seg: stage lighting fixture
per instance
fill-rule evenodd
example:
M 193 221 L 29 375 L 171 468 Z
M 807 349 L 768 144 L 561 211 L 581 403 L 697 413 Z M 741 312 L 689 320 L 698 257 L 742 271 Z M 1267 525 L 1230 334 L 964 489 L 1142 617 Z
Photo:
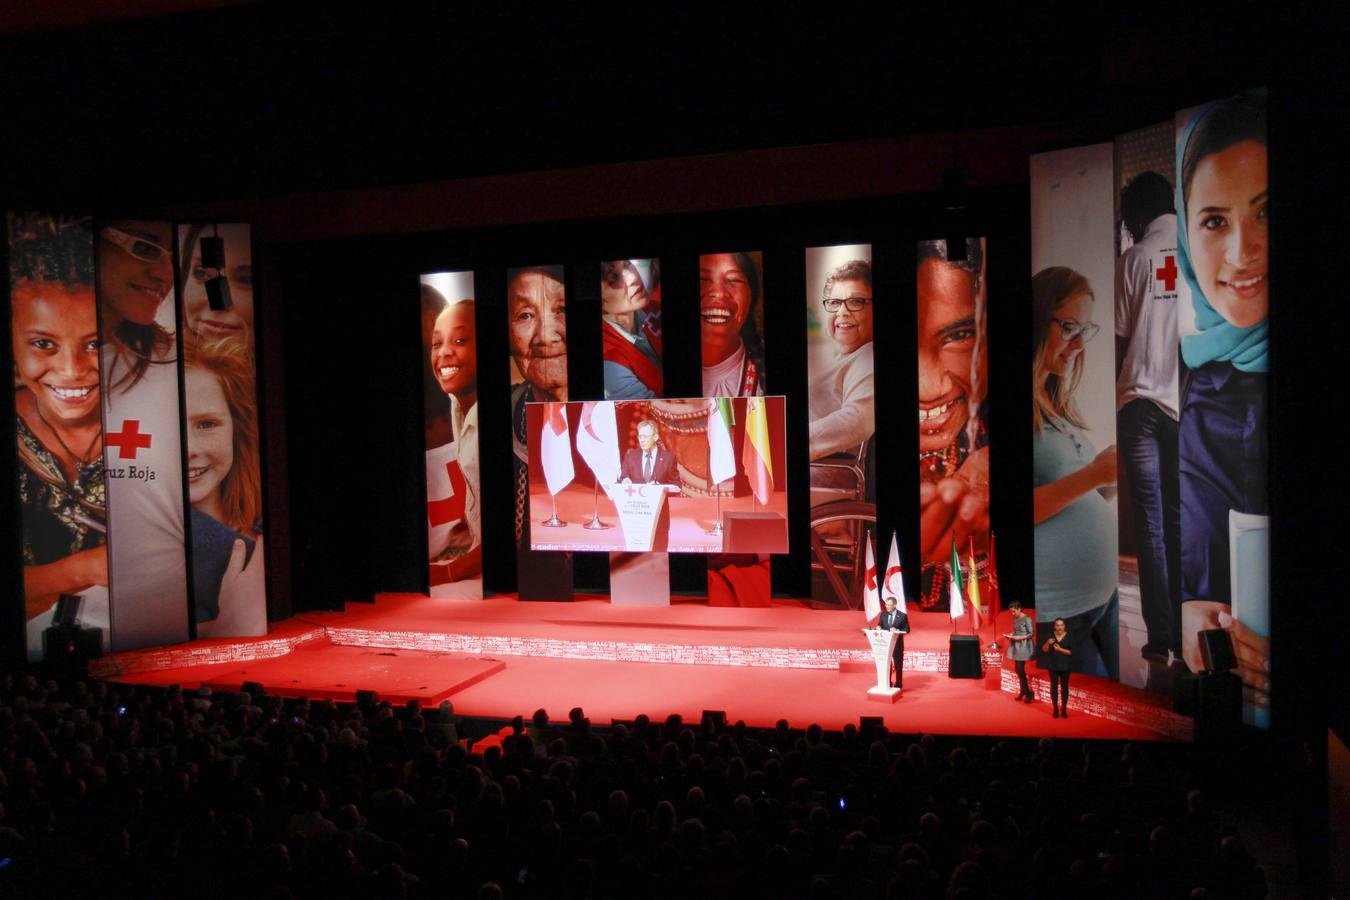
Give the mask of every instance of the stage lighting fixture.
M 205 281 L 205 287 L 207 295 L 209 308 L 213 311 L 222 311 L 229 310 L 232 306 L 232 299 L 228 280 L 225 275 L 218 275 Z

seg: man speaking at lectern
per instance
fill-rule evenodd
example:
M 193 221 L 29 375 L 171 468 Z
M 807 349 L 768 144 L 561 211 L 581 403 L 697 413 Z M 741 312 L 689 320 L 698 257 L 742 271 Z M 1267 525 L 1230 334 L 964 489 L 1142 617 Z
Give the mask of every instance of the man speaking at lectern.
M 677 470 L 675 456 L 658 444 L 658 428 L 652 420 L 642 420 L 637 427 L 639 447 L 626 451 L 621 468 L 620 483 L 642 483 L 677 484 Z
M 906 613 L 896 608 L 896 597 L 890 594 L 884 598 L 885 608 L 878 621 L 877 628 L 884 630 L 890 630 L 898 632 L 898 637 L 893 653 L 893 659 L 895 671 L 895 688 L 903 688 L 903 669 L 904 635 L 910 631 L 909 621 Z

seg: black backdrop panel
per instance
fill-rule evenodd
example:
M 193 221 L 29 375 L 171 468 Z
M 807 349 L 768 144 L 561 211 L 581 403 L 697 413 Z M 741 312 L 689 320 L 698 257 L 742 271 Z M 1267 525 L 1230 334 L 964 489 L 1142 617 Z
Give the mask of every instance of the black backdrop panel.
M 577 399 L 601 396 L 597 263 L 605 258 L 658 257 L 662 262 L 667 393 L 699 393 L 697 255 L 731 246 L 761 248 L 765 256 L 766 339 L 773 390 L 789 396 L 789 498 L 793 555 L 775 560 L 773 588 L 780 595 L 809 597 L 806 385 L 803 248 L 841 243 L 872 243 L 876 284 L 878 516 L 882 534 L 898 527 L 905 561 L 918 560 L 914 328 L 914 242 L 943 234 L 938 198 L 918 196 L 808 206 L 532 226 L 276 246 L 280 302 L 285 310 L 286 407 L 290 517 L 295 609 L 330 608 L 386 590 L 425 590 L 424 468 L 421 453 L 420 356 L 407 349 L 419 346 L 418 273 L 472 268 L 477 282 L 485 591 L 513 592 L 516 581 L 510 498 L 494 498 L 493 491 L 511 483 L 506 369 L 505 269 L 541 259 L 561 261 L 568 269 L 570 379 Z M 991 503 L 1004 598 L 1026 599 L 1031 581 L 1030 472 L 1026 390 L 1026 189 L 973 192 L 966 231 L 989 238 L 991 444 L 995 445 Z M 672 586 L 678 594 L 699 595 L 707 589 L 702 556 L 672 558 Z M 584 592 L 607 589 L 607 563 L 599 556 L 578 566 L 576 587 Z M 909 564 L 907 591 L 917 590 L 917 564 Z

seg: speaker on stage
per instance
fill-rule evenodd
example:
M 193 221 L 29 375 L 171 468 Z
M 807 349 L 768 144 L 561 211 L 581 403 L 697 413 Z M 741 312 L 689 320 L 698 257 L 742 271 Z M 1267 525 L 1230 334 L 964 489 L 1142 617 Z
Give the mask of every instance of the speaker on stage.
M 1213 745 L 1230 741 L 1242 728 L 1242 683 L 1240 677 L 1230 672 L 1220 671 L 1200 675 L 1194 679 L 1195 695 L 1195 737 L 1197 744 Z
M 980 652 L 980 638 L 976 635 L 960 635 L 954 634 L 950 637 L 949 648 L 949 677 L 978 679 L 983 676 Z
M 1227 672 L 1237 667 L 1237 661 L 1231 636 L 1224 629 L 1206 629 L 1198 632 L 1199 648 L 1201 653 L 1203 668 L 1206 673 Z

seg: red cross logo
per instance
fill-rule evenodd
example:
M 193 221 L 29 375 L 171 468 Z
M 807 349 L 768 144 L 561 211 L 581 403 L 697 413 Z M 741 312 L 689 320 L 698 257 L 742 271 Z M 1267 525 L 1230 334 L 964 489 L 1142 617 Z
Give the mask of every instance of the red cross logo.
M 138 450 L 142 448 L 147 449 L 151 448 L 152 438 L 150 434 L 140 434 L 139 429 L 139 419 L 129 419 L 124 421 L 121 432 L 104 434 L 104 441 L 105 447 L 118 449 L 119 459 L 136 459 Z
M 1178 269 L 1175 265 L 1175 261 L 1173 255 L 1166 255 L 1163 267 L 1155 271 L 1155 277 L 1159 279 L 1164 285 L 1166 291 L 1170 292 L 1175 290 Z
M 877 569 L 874 565 L 866 570 L 866 585 L 868 590 L 877 590 L 876 576 L 877 574 Z
M 464 518 L 467 493 L 466 482 L 457 460 L 452 460 L 445 465 L 451 486 L 451 492 L 448 497 L 427 502 L 429 524 L 434 527 Z
M 629 483 L 625 490 L 625 494 L 630 497 L 636 492 L 641 496 L 641 489 Z

